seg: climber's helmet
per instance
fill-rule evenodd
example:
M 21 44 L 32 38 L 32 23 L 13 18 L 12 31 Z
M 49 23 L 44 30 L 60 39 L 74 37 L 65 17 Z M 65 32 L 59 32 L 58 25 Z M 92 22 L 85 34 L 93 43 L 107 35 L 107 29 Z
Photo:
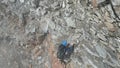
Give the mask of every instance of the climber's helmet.
M 67 46 L 67 41 L 65 40 L 63 40 L 61 44 L 64 46 Z

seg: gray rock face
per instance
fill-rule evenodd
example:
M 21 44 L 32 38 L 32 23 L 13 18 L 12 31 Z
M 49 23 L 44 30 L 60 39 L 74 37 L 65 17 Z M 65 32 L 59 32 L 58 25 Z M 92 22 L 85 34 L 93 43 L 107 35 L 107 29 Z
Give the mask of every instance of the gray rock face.
M 103 7 L 101 7 L 97 9 L 93 8 L 91 4 L 87 4 L 89 0 L 1 0 L 0 3 L 0 68 L 56 68 L 60 68 L 60 64 L 52 60 L 55 60 L 56 54 L 58 47 L 58 46 L 62 40 L 66 40 L 71 44 L 75 43 L 76 44 L 74 53 L 71 57 L 71 61 L 67 66 L 66 68 L 120 68 L 120 28 L 120 21 L 116 22 L 114 13 L 110 5 L 107 5 Z M 113 5 L 115 10 L 119 17 L 120 17 L 120 9 L 119 11 L 120 5 L 120 0 L 112 0 Z M 96 0 L 97 4 L 102 2 L 105 0 Z M 48 32 L 47 31 L 50 33 L 50 37 L 44 34 Z M 58 65 L 53 67 L 53 62 Z M 56 48 L 51 48 L 51 46 L 53 46 Z M 51 58 L 51 56 L 52 52 L 53 54 Z M 93 1 L 95 0 L 91 0 L 89 1 Z M 48 42 L 48 40 L 50 41 L 52 42 Z M 62 66 L 61 64 L 61 68 L 63 68 Z M 54 49 L 53 51 L 51 50 Z

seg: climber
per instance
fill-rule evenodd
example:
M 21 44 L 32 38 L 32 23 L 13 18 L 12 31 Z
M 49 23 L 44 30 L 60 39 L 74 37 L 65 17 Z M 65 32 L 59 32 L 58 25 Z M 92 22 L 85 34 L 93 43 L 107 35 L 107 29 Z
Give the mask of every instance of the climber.
M 68 44 L 66 40 L 63 40 L 59 47 L 58 48 L 57 57 L 60 59 L 61 63 L 67 64 L 66 63 L 70 62 L 71 58 L 70 60 L 70 57 L 74 50 L 74 45 L 70 45 L 69 42 Z

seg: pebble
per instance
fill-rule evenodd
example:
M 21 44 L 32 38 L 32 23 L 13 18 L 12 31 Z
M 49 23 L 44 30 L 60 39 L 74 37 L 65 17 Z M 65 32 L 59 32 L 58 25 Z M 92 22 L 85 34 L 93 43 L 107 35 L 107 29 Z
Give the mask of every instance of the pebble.
M 61 8 L 61 6 L 59 2 L 56 2 L 52 4 L 51 7 L 55 10 L 57 10 Z
M 120 6 L 120 1 L 118 0 L 112 0 L 113 5 L 118 6 Z
M 102 2 L 104 2 L 104 0 L 98 0 L 97 2 L 98 4 Z
M 105 45 L 108 45 L 108 43 L 104 41 L 100 40 L 101 43 Z
M 42 24 L 40 26 L 43 32 L 47 32 L 48 28 L 49 22 L 47 22 L 44 18 L 41 22 Z
M 72 40 L 77 40 L 80 36 L 82 34 L 74 34 L 71 39 Z
M 108 30 L 114 32 L 116 30 L 113 24 L 111 23 L 115 20 L 112 20 L 110 17 L 110 15 L 107 11 L 105 14 L 105 18 L 106 22 L 103 23 L 107 26 Z
M 16 0 L 10 0 L 10 2 L 14 3 Z
M 48 24 L 51 29 L 54 30 L 55 28 L 55 24 L 52 20 L 48 19 L 47 22 L 48 23 L 50 24 Z
M 98 17 L 100 20 L 102 17 L 100 13 L 96 11 L 95 13 Z
M 68 28 L 69 27 L 74 27 L 75 28 L 76 27 L 74 19 L 73 21 L 71 17 L 67 18 L 66 16 L 64 19 L 66 20 Z
M 67 7 L 66 6 L 65 2 L 63 0 L 62 7 L 63 8 Z
M 103 35 L 99 33 L 98 32 L 97 37 L 104 41 L 108 41 L 107 40 L 104 35 Z
M 101 57 L 106 58 L 107 54 L 106 50 L 100 46 L 98 45 L 94 47 L 96 48 L 96 50 Z
M 47 11 L 45 10 L 41 10 L 41 14 L 43 15 L 46 15 L 47 13 Z
M 24 0 L 20 0 L 21 3 L 24 3 Z
M 28 27 L 27 25 L 25 32 L 26 30 L 26 34 L 30 33 L 34 33 L 36 28 L 33 26 L 29 25 Z
M 64 16 L 69 17 L 73 14 L 73 10 L 72 9 L 68 9 L 64 11 Z
M 69 4 L 72 4 L 74 2 L 71 0 L 67 0 L 68 5 Z
M 90 33 L 94 35 L 96 34 L 96 31 L 92 28 L 90 28 Z
M 88 53 L 89 53 L 94 56 L 99 57 L 97 54 L 90 50 L 87 46 L 83 45 L 82 45 Z
M 115 28 L 114 25 L 109 22 L 104 22 L 107 27 L 109 31 L 113 32 L 117 30 Z

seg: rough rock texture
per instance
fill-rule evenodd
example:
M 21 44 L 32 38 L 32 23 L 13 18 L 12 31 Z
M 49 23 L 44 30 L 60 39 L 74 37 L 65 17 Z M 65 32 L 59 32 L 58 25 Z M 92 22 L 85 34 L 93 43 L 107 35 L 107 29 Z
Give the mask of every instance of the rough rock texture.
M 57 48 L 61 41 L 62 40 L 66 39 L 68 42 L 78 44 L 75 46 L 75 50 L 74 53 L 71 58 L 72 60 L 68 65 L 67 63 L 67 68 L 120 68 L 120 21 L 116 21 L 116 18 L 109 4 L 103 7 L 97 8 L 93 8 L 91 2 L 87 2 L 90 0 L 1 0 L 0 3 L 0 68 L 64 68 L 64 65 L 60 63 L 58 59 L 56 58 L 56 54 Z M 120 1 L 118 0 L 112 0 L 115 10 L 118 16 L 120 17 Z M 46 36 L 43 34 L 48 31 L 49 31 L 50 35 Z M 97 0 L 97 4 L 98 4 L 104 1 L 104 0 L 99 1 Z

